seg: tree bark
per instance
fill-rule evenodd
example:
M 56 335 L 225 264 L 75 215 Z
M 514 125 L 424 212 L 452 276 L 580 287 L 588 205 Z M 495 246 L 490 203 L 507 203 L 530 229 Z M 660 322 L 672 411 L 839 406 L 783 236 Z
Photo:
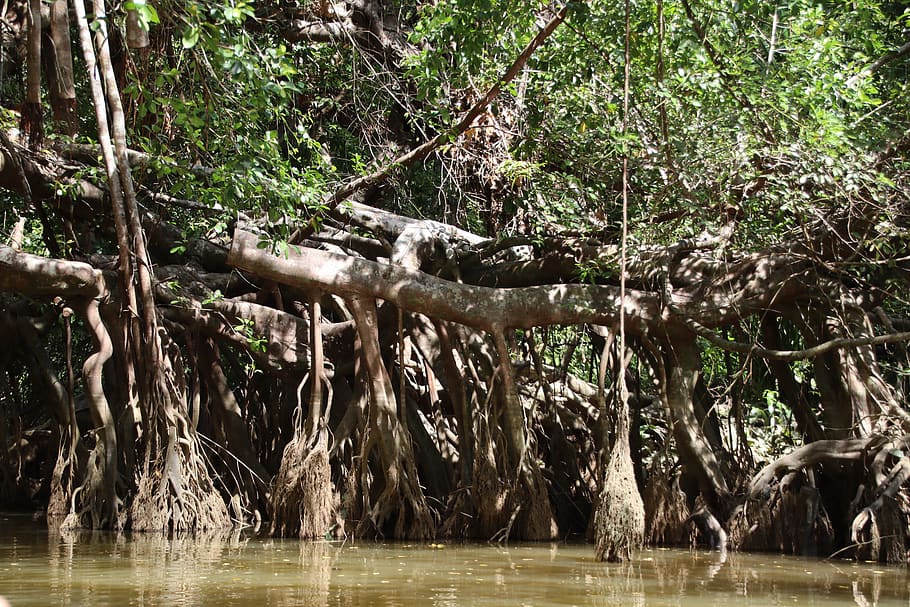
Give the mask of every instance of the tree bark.
M 76 135 L 78 128 L 78 117 L 76 113 L 76 95 L 69 26 L 68 0 L 54 0 L 50 7 L 50 39 L 52 43 L 51 49 L 43 54 L 48 58 L 47 65 L 48 92 L 55 121 L 63 133 L 71 137 Z
M 41 39 L 42 33 L 41 0 L 29 0 L 26 75 L 26 90 L 25 99 L 21 109 L 20 127 L 30 145 L 35 146 L 40 145 L 44 135 L 41 96 Z
M 98 291 L 102 273 L 86 263 L 47 258 L 18 251 L 11 247 L 0 245 L 0 291 L 12 292 L 35 297 L 60 296 L 66 298 L 92 295 Z
M 664 362 L 668 370 L 666 374 L 667 386 L 666 390 L 667 402 L 673 434 L 681 460 L 687 471 L 695 477 L 699 489 L 712 506 L 718 506 L 719 502 L 729 497 L 729 489 L 719 463 L 704 434 L 696 416 L 693 405 L 694 392 L 701 366 L 699 351 L 693 337 L 683 335 L 672 339 L 668 342 Z

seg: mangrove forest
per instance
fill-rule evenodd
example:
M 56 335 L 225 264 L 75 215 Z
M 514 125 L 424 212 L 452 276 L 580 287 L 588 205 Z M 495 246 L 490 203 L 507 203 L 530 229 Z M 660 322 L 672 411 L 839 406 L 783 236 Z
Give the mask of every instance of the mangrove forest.
M 188 534 L 253 525 L 274 536 L 313 539 L 589 540 L 598 560 L 626 561 L 644 544 L 766 551 L 906 563 L 910 546 L 910 233 L 910 9 L 900 1 L 519 0 L 5 0 L 0 15 L 0 341 L 0 508 L 40 512 L 54 528 Z

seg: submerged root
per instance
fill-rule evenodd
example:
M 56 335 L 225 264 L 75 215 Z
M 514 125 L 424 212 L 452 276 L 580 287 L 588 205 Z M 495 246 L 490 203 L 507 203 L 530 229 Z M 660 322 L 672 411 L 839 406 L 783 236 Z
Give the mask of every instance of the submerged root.
M 409 488 L 404 494 L 399 496 L 397 506 L 398 512 L 393 536 L 399 539 L 424 540 L 434 539 L 436 532 L 436 526 L 432 512 L 427 503 L 423 494 L 419 489 Z
M 212 485 L 204 461 L 198 451 L 198 443 L 187 438 L 178 441 L 176 428 L 170 427 L 166 451 L 151 455 L 137 481 L 136 493 L 130 508 L 131 529 L 139 531 L 169 531 L 174 532 L 205 531 L 230 527 L 230 517 L 224 500 Z
M 520 518 L 521 526 L 516 536 L 520 539 L 535 541 L 551 540 L 558 537 L 558 528 L 550 502 L 548 488 L 539 468 L 532 467 L 525 462 L 522 477 L 522 489 L 519 493 L 521 503 L 528 505 L 525 511 L 524 516 Z
M 636 485 L 633 467 L 627 443 L 620 438 L 614 448 L 604 474 L 604 482 L 595 516 L 595 555 L 598 561 L 621 562 L 630 560 L 633 550 L 639 549 L 643 543 L 645 522 L 643 502 Z
M 685 495 L 680 488 L 678 476 L 670 478 L 656 458 L 650 467 L 642 501 L 645 507 L 645 541 L 651 545 L 684 545 L 688 543 L 689 533 L 686 514 L 688 509 Z
M 505 481 L 493 463 L 484 457 L 476 460 L 473 474 L 474 486 L 474 500 L 477 510 L 477 524 L 475 532 L 482 539 L 501 541 L 516 539 L 535 541 L 550 540 L 558 537 L 558 527 L 550 502 L 548 488 L 539 469 L 534 469 L 526 464 L 519 478 L 510 483 Z
M 307 448 L 306 441 L 296 437 L 285 448 L 279 471 L 274 481 L 271 500 L 273 518 L 271 528 L 272 535 L 287 537 L 297 536 L 303 539 L 315 539 L 330 536 L 337 523 L 338 500 L 333 488 L 329 458 L 326 442 L 324 436 L 311 448 Z

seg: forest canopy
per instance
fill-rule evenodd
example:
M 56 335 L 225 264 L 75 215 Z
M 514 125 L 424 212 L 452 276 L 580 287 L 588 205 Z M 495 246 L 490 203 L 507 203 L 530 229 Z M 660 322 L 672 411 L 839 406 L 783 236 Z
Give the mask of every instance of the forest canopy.
M 778 2 L 694 0 L 551 2 L 498 0 L 126 1 L 9 0 L 0 34 L 0 336 L 13 346 L 0 351 L 0 505 L 44 510 L 50 523 L 71 528 L 197 532 L 234 525 L 261 525 L 277 536 L 517 539 L 588 537 L 601 560 L 626 560 L 642 542 L 824 554 L 848 551 L 860 558 L 907 562 L 910 464 L 908 254 L 910 10 L 902 2 Z

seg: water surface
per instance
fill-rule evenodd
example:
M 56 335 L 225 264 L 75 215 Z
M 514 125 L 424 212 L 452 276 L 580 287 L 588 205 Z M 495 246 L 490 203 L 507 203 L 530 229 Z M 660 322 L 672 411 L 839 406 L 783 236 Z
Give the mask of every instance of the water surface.
M 236 532 L 200 539 L 169 539 L 157 535 L 96 533 L 54 534 L 28 517 L 0 515 L 0 593 L 15 607 L 45 605 L 138 606 L 349 606 L 451 607 L 460 606 L 733 606 L 808 605 L 873 607 L 910 604 L 907 569 L 843 561 L 822 561 L 770 555 L 728 554 L 679 550 L 644 550 L 631 565 L 610 565 L 594 562 L 592 546 L 557 544 L 528 545 L 367 543 L 313 543 L 265 538 Z

